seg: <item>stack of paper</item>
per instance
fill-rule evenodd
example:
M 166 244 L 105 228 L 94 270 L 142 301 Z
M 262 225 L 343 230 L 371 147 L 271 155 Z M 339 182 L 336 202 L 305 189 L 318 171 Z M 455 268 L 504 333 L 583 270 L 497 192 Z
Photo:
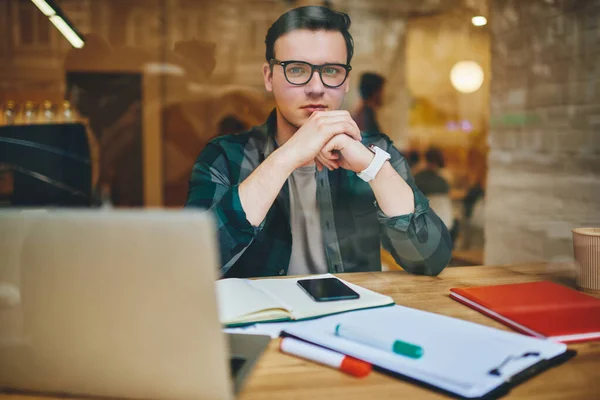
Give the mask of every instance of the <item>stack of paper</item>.
M 284 327 L 284 335 L 296 337 L 369 362 L 383 369 L 467 398 L 475 398 L 507 390 L 512 377 L 520 373 L 533 373 L 563 359 L 567 349 L 564 344 L 529 337 L 480 325 L 457 319 L 400 306 L 395 306 L 340 314 L 300 323 L 291 323 Z M 366 335 L 376 336 L 378 341 L 392 343 L 399 340 L 421 346 L 424 355 L 416 359 L 403 356 L 387 351 L 336 336 L 335 329 L 338 324 L 349 324 L 362 326 Z

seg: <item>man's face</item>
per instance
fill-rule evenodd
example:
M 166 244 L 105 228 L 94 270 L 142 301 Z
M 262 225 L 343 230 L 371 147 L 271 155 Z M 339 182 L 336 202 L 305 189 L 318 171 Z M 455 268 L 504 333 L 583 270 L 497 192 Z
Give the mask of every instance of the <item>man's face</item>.
M 266 90 L 273 92 L 279 114 L 293 127 L 298 128 L 302 126 L 315 110 L 336 110 L 340 108 L 345 94 L 349 87 L 349 78 L 340 87 L 334 88 L 324 86 L 316 70 L 307 84 L 300 86 L 293 85 L 286 80 L 282 66 L 274 64 L 272 71 L 266 62 L 263 71 Z M 275 58 L 280 61 L 304 61 L 315 65 L 319 65 L 331 63 L 346 64 L 347 60 L 346 44 L 341 33 L 336 31 L 313 31 L 301 29 L 290 32 L 280 37 L 276 40 L 274 48 Z

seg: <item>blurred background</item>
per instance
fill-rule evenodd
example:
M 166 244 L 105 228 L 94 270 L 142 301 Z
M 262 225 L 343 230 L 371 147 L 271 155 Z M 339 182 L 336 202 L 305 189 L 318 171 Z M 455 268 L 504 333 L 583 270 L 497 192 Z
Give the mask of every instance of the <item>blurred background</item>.
M 263 86 L 261 69 L 265 52 L 264 39 L 268 28 L 285 10 L 317 3 L 350 14 L 355 45 L 350 91 L 343 106 L 354 114 L 368 101 L 359 94 L 360 76 L 367 71 L 385 78 L 376 106 L 377 122 L 411 164 L 416 181 L 451 230 L 454 241 L 454 264 L 491 264 L 572 259 L 571 227 L 600 223 L 600 0 L 333 0 L 327 1 L 269 0 L 0 0 L 0 205 L 37 205 L 30 193 L 43 187 L 44 204 L 108 207 L 183 207 L 192 165 L 208 141 L 218 135 L 239 132 L 263 123 L 275 103 Z

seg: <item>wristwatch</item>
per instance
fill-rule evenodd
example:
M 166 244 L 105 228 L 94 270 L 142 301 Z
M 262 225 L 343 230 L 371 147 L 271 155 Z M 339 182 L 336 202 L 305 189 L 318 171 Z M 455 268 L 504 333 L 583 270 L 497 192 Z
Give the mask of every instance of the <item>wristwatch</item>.
M 391 158 L 390 154 L 375 145 L 371 144 L 368 148 L 370 150 L 375 154 L 375 156 L 367 168 L 357 174 L 357 176 L 366 182 L 368 182 L 375 178 L 375 177 L 385 162 Z

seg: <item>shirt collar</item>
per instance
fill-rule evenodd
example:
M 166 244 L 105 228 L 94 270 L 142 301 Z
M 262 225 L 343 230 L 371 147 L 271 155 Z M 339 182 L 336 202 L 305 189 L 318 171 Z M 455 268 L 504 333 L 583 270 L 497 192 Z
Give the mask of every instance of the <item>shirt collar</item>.
M 275 139 L 277 131 L 277 114 L 276 109 L 273 109 L 269 115 L 265 123 L 258 128 L 265 141 L 263 149 L 263 154 L 266 159 L 272 152 L 278 148 L 278 145 Z

